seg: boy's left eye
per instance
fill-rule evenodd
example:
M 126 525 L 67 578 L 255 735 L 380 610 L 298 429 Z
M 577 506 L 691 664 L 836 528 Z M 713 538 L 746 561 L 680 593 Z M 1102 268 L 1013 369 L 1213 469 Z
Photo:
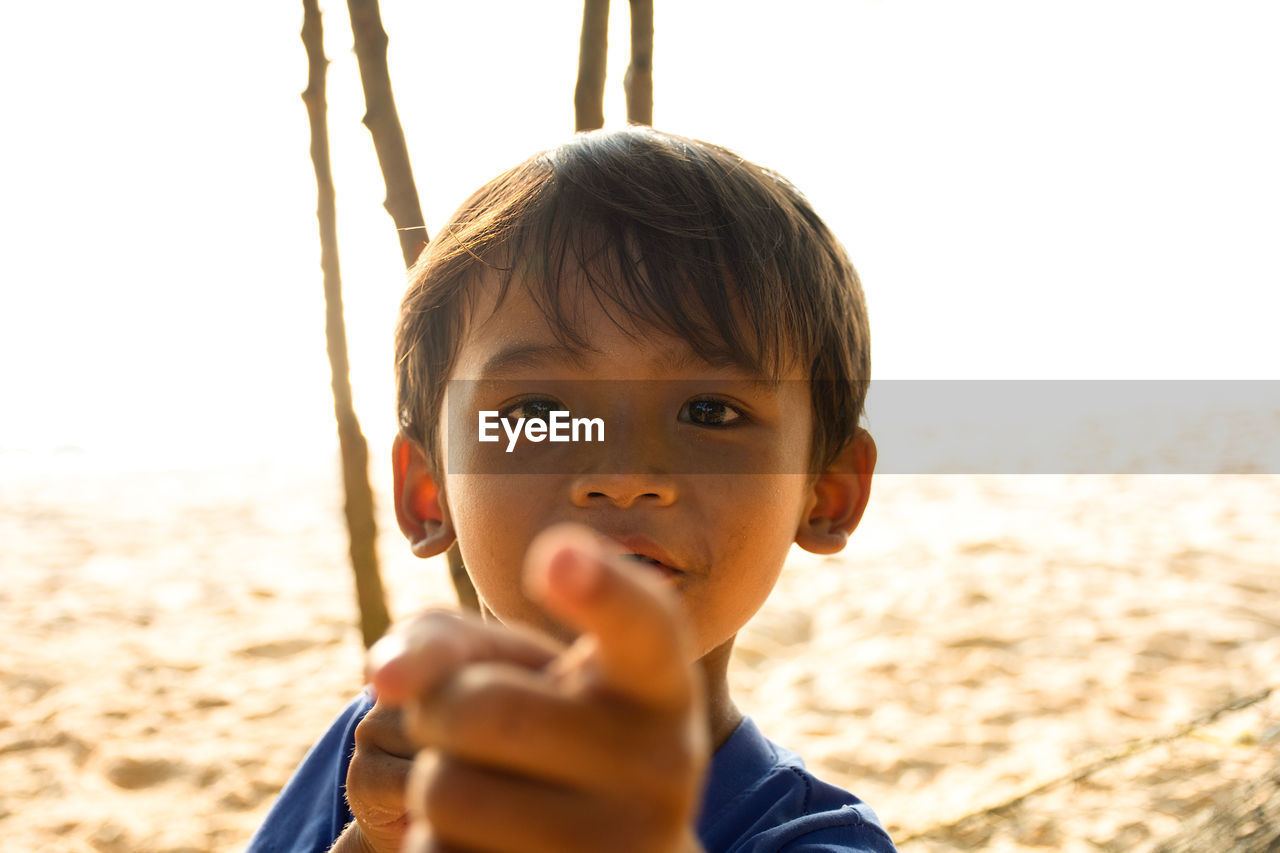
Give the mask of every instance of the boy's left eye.
M 742 412 L 730 404 L 722 400 L 705 398 L 690 401 L 684 405 L 679 416 L 680 420 L 703 426 L 722 427 L 731 425 L 742 420 L 743 416 Z

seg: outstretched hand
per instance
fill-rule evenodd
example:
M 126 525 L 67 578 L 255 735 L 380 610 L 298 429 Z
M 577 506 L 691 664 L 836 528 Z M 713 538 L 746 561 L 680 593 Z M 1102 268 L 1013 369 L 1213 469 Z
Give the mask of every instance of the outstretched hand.
M 564 853 L 601 850 L 682 853 L 699 849 L 693 830 L 709 748 L 702 685 L 696 673 L 678 598 L 657 576 L 608 554 L 597 536 L 585 528 L 562 526 L 544 532 L 529 548 L 524 573 L 527 595 L 580 636 L 567 647 L 532 633 L 439 612 L 420 615 L 371 652 L 371 677 L 379 702 L 357 732 L 357 749 L 348 779 L 348 795 L 367 849 L 394 849 L 394 837 L 405 825 L 396 812 L 398 786 L 409 776 L 402 802 L 410 824 L 404 849 L 412 852 L 458 850 Z M 399 713 L 402 728 L 394 734 L 389 730 Z M 409 773 L 409 750 L 419 750 Z

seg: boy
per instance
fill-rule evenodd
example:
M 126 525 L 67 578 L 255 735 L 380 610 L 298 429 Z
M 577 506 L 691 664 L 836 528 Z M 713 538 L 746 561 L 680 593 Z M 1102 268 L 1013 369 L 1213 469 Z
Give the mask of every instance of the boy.
M 400 429 L 393 451 L 396 517 L 416 556 L 435 556 L 457 541 L 482 603 L 482 620 L 428 613 L 397 629 L 370 651 L 371 690 L 351 704 L 303 762 L 249 848 L 255 850 L 445 851 L 892 851 L 893 845 L 867 805 L 810 775 L 795 755 L 768 742 L 731 702 L 726 673 L 734 638 L 771 592 L 791 543 L 826 555 L 841 550 L 867 504 L 876 446 L 858 424 L 869 373 L 868 332 L 860 283 L 842 248 L 791 184 L 716 146 L 647 129 L 584 134 L 495 178 L 462 206 L 414 267 L 396 338 Z M 583 416 L 584 434 L 553 440 L 568 415 Z

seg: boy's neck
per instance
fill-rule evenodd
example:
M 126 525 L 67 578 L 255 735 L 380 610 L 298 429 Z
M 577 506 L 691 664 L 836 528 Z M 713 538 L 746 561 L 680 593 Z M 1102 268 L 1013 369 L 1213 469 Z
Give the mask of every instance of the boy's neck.
M 726 642 L 700 659 L 699 663 L 704 675 L 711 748 L 713 752 L 725 743 L 743 720 L 743 715 L 735 705 L 729 692 L 727 672 L 735 637 Z

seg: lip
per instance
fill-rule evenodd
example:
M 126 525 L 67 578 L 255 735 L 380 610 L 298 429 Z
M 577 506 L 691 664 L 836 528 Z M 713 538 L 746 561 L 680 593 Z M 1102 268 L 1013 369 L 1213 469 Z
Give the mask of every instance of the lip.
M 659 545 L 646 537 L 634 535 L 608 537 L 627 555 L 636 555 L 656 562 L 642 562 L 641 564 L 657 571 L 666 577 L 675 577 L 685 574 L 678 566 L 674 558 L 664 549 Z

